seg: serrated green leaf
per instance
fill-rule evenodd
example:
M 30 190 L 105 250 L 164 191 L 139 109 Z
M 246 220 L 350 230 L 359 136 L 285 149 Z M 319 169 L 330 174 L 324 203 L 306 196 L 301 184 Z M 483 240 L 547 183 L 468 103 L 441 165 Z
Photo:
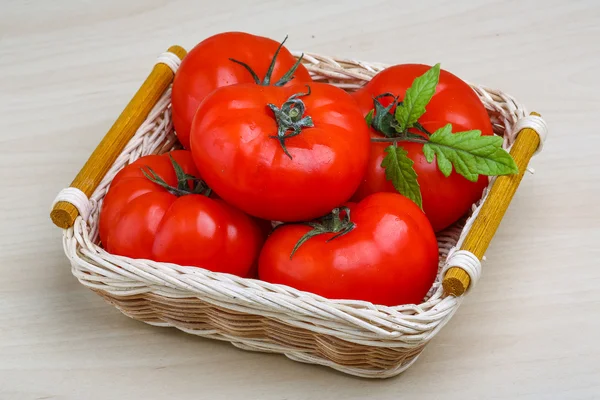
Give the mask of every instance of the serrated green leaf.
M 403 103 L 396 108 L 395 119 L 397 120 L 400 131 L 404 131 L 409 128 L 413 127 L 418 120 L 426 111 L 426 106 L 434 95 L 439 80 L 440 70 L 440 64 L 438 63 L 422 75 L 416 78 L 413 82 L 410 88 L 407 89 Z
M 433 133 L 429 138 L 428 142 L 423 146 L 423 152 L 428 162 L 432 162 L 436 155 L 438 168 L 446 177 L 451 174 L 453 166 L 457 173 L 474 182 L 478 179 L 479 175 L 493 176 L 513 174 L 518 172 L 518 168 L 509 153 L 502 148 L 503 139 L 497 136 L 482 136 L 479 130 L 452 133 L 452 124 L 448 124 Z
M 369 111 L 369 112 L 365 117 L 365 121 L 369 127 L 372 125 L 373 117 L 374 113 L 374 109 L 373 109 Z
M 419 184 L 417 180 L 417 175 L 413 167 L 414 162 L 407 155 L 407 151 L 404 149 L 395 145 L 391 145 L 385 149 L 386 155 L 381 164 L 385 171 L 386 179 L 391 181 L 396 190 L 401 194 L 413 201 L 422 209 L 422 198 Z

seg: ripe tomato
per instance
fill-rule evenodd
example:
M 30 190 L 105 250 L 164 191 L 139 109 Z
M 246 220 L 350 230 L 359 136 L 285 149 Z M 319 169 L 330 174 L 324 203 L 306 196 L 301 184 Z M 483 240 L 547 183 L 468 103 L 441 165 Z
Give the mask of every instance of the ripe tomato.
M 191 138 L 192 155 L 204 180 L 224 200 L 247 213 L 263 219 L 282 221 L 308 220 L 324 215 L 350 198 L 362 180 L 369 156 L 369 132 L 361 113 L 351 96 L 339 88 L 324 83 L 314 83 L 309 86 L 302 84 L 295 84 L 285 87 L 262 86 L 245 84 L 224 87 L 212 93 L 201 105 L 193 122 Z
M 183 60 L 174 78 L 172 89 L 172 100 L 173 122 L 179 139 L 185 148 L 189 148 L 189 137 L 192 121 L 197 108 L 205 97 L 219 87 L 240 83 L 250 83 L 255 82 L 251 73 L 243 66 L 231 60 L 232 59 L 248 64 L 261 79 L 266 76 L 271 62 L 275 57 L 278 48 L 280 44 L 271 39 L 242 32 L 225 32 L 210 37 L 201 42 L 192 49 Z M 275 83 L 285 75 L 295 64 L 296 60 L 286 48 L 282 47 L 276 58 L 271 78 L 271 83 Z M 294 74 L 294 82 L 311 82 L 310 75 L 304 66 L 299 65 Z
M 186 194 L 194 184 L 192 180 L 178 179 L 170 155 L 185 173 L 198 176 L 190 152 L 179 150 L 170 153 L 143 157 L 121 170 L 115 177 L 104 199 L 100 215 L 100 238 L 106 250 L 111 253 L 124 256 L 205 268 L 217 272 L 225 272 L 245 277 L 251 274 L 265 236 L 252 218 L 222 201 L 199 194 Z M 145 174 L 154 174 L 171 186 L 170 190 L 150 180 Z
M 454 171 L 446 178 L 438 169 L 436 162 L 428 163 L 422 151 L 423 144 L 406 142 L 399 142 L 399 146 L 403 147 L 414 162 L 414 167 L 421 190 L 423 209 L 435 231 L 440 231 L 455 222 L 468 211 L 472 204 L 481 198 L 482 192 L 488 183 L 487 176 L 480 176 L 477 182 L 471 182 Z M 431 133 L 450 122 L 453 126 L 453 132 L 479 129 L 483 135 L 493 135 L 493 130 L 489 117 L 483 104 L 468 84 L 445 70 L 441 70 L 439 81 L 435 94 L 427 106 L 425 114 L 418 121 Z M 379 73 L 365 86 L 353 94 L 365 116 L 373 107 L 373 97 L 386 93 L 391 93 L 403 100 L 406 91 L 411 85 L 413 80 L 427 71 L 430 67 L 425 65 L 405 64 L 388 68 Z M 390 143 L 372 143 L 370 157 L 366 174 L 353 199 L 357 201 L 373 193 L 384 191 L 396 192 L 391 182 L 385 179 L 385 170 L 380 166 L 385 155 L 384 150 Z M 380 102 L 387 107 L 391 101 L 391 97 L 382 97 Z M 372 127 L 371 136 L 382 137 Z
M 262 249 L 259 260 L 259 278 L 272 283 L 283 284 L 333 299 L 353 299 L 391 306 L 421 302 L 435 280 L 438 266 L 438 249 L 435 235 L 427 218 L 415 203 L 403 196 L 393 193 L 377 193 L 367 197 L 357 204 L 350 206 L 350 216 L 344 216 L 345 220 L 337 223 L 337 229 L 330 229 L 337 222 L 329 220 L 326 229 L 331 233 L 322 233 L 311 237 L 299 246 L 291 258 L 290 254 L 301 238 L 312 230 L 305 224 L 284 225 L 274 230 Z

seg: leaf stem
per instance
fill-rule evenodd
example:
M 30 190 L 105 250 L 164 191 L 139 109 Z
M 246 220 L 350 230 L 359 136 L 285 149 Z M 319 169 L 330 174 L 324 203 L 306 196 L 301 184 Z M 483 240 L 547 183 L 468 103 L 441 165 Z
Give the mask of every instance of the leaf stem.
M 425 144 L 429 141 L 425 139 L 420 139 L 413 137 L 408 137 L 398 136 L 400 137 L 384 138 L 371 138 L 371 142 L 397 143 L 398 142 L 409 142 Z

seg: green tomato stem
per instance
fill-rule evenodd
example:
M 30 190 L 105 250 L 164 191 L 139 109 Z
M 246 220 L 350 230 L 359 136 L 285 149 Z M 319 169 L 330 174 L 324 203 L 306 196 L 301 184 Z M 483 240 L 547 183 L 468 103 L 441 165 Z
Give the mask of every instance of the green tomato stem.
M 273 104 L 269 103 L 268 106 L 274 113 L 278 128 L 277 134 L 270 137 L 278 140 L 285 154 L 291 159 L 293 159 L 286 146 L 285 140 L 298 135 L 302 133 L 302 129 L 308 127 L 314 126 L 311 116 L 304 116 L 306 108 L 304 102 L 299 98 L 310 95 L 311 91 L 310 86 L 306 85 L 308 89 L 307 93 L 298 93 L 291 96 L 280 108 Z
M 424 139 L 419 139 L 415 137 L 405 137 L 399 136 L 401 137 L 389 138 L 371 138 L 371 142 L 379 142 L 390 143 L 407 142 L 419 143 L 424 144 L 428 143 L 428 140 Z
M 149 166 L 141 167 L 141 170 L 145 177 L 154 183 L 164 188 L 172 194 L 178 197 L 191 194 L 196 194 L 208 196 L 212 193 L 212 190 L 200 179 L 185 173 L 181 167 L 172 156 L 173 155 L 169 154 L 171 162 L 177 178 L 178 183 L 176 187 L 170 185 L 166 182 L 151 168 Z
M 302 236 L 295 245 L 290 255 L 290 261 L 298 249 L 307 241 L 313 237 L 327 233 L 334 233 L 336 234 L 326 241 L 329 242 L 352 231 L 355 227 L 355 223 L 351 221 L 350 210 L 348 207 L 340 207 L 335 209 L 329 214 L 323 217 L 319 221 L 304 223 L 312 228 L 312 229 Z M 344 218 L 340 218 L 340 212 L 342 211 L 346 212 Z
M 281 49 L 288 38 L 287 35 L 282 42 L 281 42 L 276 50 L 263 80 L 261 81 L 259 77 L 253 69 L 247 64 L 241 61 L 231 58 L 229 60 L 238 64 L 244 67 L 251 75 L 256 84 L 264 86 L 269 86 L 271 83 L 272 75 L 276 62 L 276 61 Z M 295 63 L 277 82 L 272 85 L 277 86 L 282 86 L 292 80 L 295 72 L 300 65 L 304 55 L 302 53 Z

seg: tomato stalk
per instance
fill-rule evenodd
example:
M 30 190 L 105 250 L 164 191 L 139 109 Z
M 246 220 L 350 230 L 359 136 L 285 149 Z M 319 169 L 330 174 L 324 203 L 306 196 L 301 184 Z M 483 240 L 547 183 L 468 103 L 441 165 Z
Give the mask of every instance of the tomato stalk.
M 305 224 L 313 228 L 300 238 L 300 239 L 295 245 L 290 255 L 290 260 L 301 245 L 311 238 L 326 233 L 336 233 L 325 242 L 329 242 L 337 238 L 346 234 L 355 228 L 355 223 L 351 221 L 350 214 L 350 209 L 347 207 L 340 207 L 335 209 L 329 214 L 314 222 L 308 222 Z M 343 211 L 343 217 L 340 215 Z
M 392 93 L 383 93 L 373 98 L 374 109 L 370 111 L 366 118 L 367 124 L 386 137 L 394 137 L 398 134 L 395 128 L 395 119 L 391 112 L 393 108 L 398 105 L 398 97 L 393 95 Z M 392 97 L 392 102 L 386 107 L 380 102 L 381 98 Z
M 262 81 L 260 79 L 253 69 L 247 64 L 241 61 L 231 58 L 229 60 L 238 64 L 244 67 L 252 76 L 256 84 L 264 86 L 270 85 L 271 80 L 273 71 L 276 63 L 277 58 L 281 49 L 288 38 L 287 34 L 284 39 L 279 45 L 275 52 L 265 76 Z M 272 85 L 276 86 L 282 86 L 292 80 L 295 72 L 299 66 L 303 58 L 304 55 L 303 52 L 291 69 L 284 74 L 277 82 Z
M 148 166 L 142 167 L 141 170 L 146 178 L 164 188 L 172 194 L 178 197 L 191 194 L 198 194 L 208 196 L 211 194 L 211 190 L 204 181 L 189 174 L 185 173 L 181 167 L 176 161 L 171 154 L 169 154 L 171 162 L 177 178 L 177 187 L 171 186 L 160 177 L 153 169 Z
M 292 156 L 288 151 L 285 142 L 286 139 L 296 136 L 302 133 L 302 129 L 308 127 L 314 126 L 311 116 L 304 116 L 306 108 L 304 102 L 299 98 L 310 95 L 311 91 L 310 86 L 306 85 L 308 89 L 307 93 L 297 93 L 291 96 L 280 108 L 273 104 L 269 103 L 268 106 L 274 113 L 278 128 L 277 135 L 270 137 L 278 140 L 285 154 L 292 160 Z
M 428 143 L 428 140 L 422 138 L 417 135 L 411 136 L 413 135 L 409 136 L 402 136 L 387 138 L 371 138 L 371 142 L 376 142 L 391 143 L 396 144 L 399 142 L 409 142 L 425 144 Z

